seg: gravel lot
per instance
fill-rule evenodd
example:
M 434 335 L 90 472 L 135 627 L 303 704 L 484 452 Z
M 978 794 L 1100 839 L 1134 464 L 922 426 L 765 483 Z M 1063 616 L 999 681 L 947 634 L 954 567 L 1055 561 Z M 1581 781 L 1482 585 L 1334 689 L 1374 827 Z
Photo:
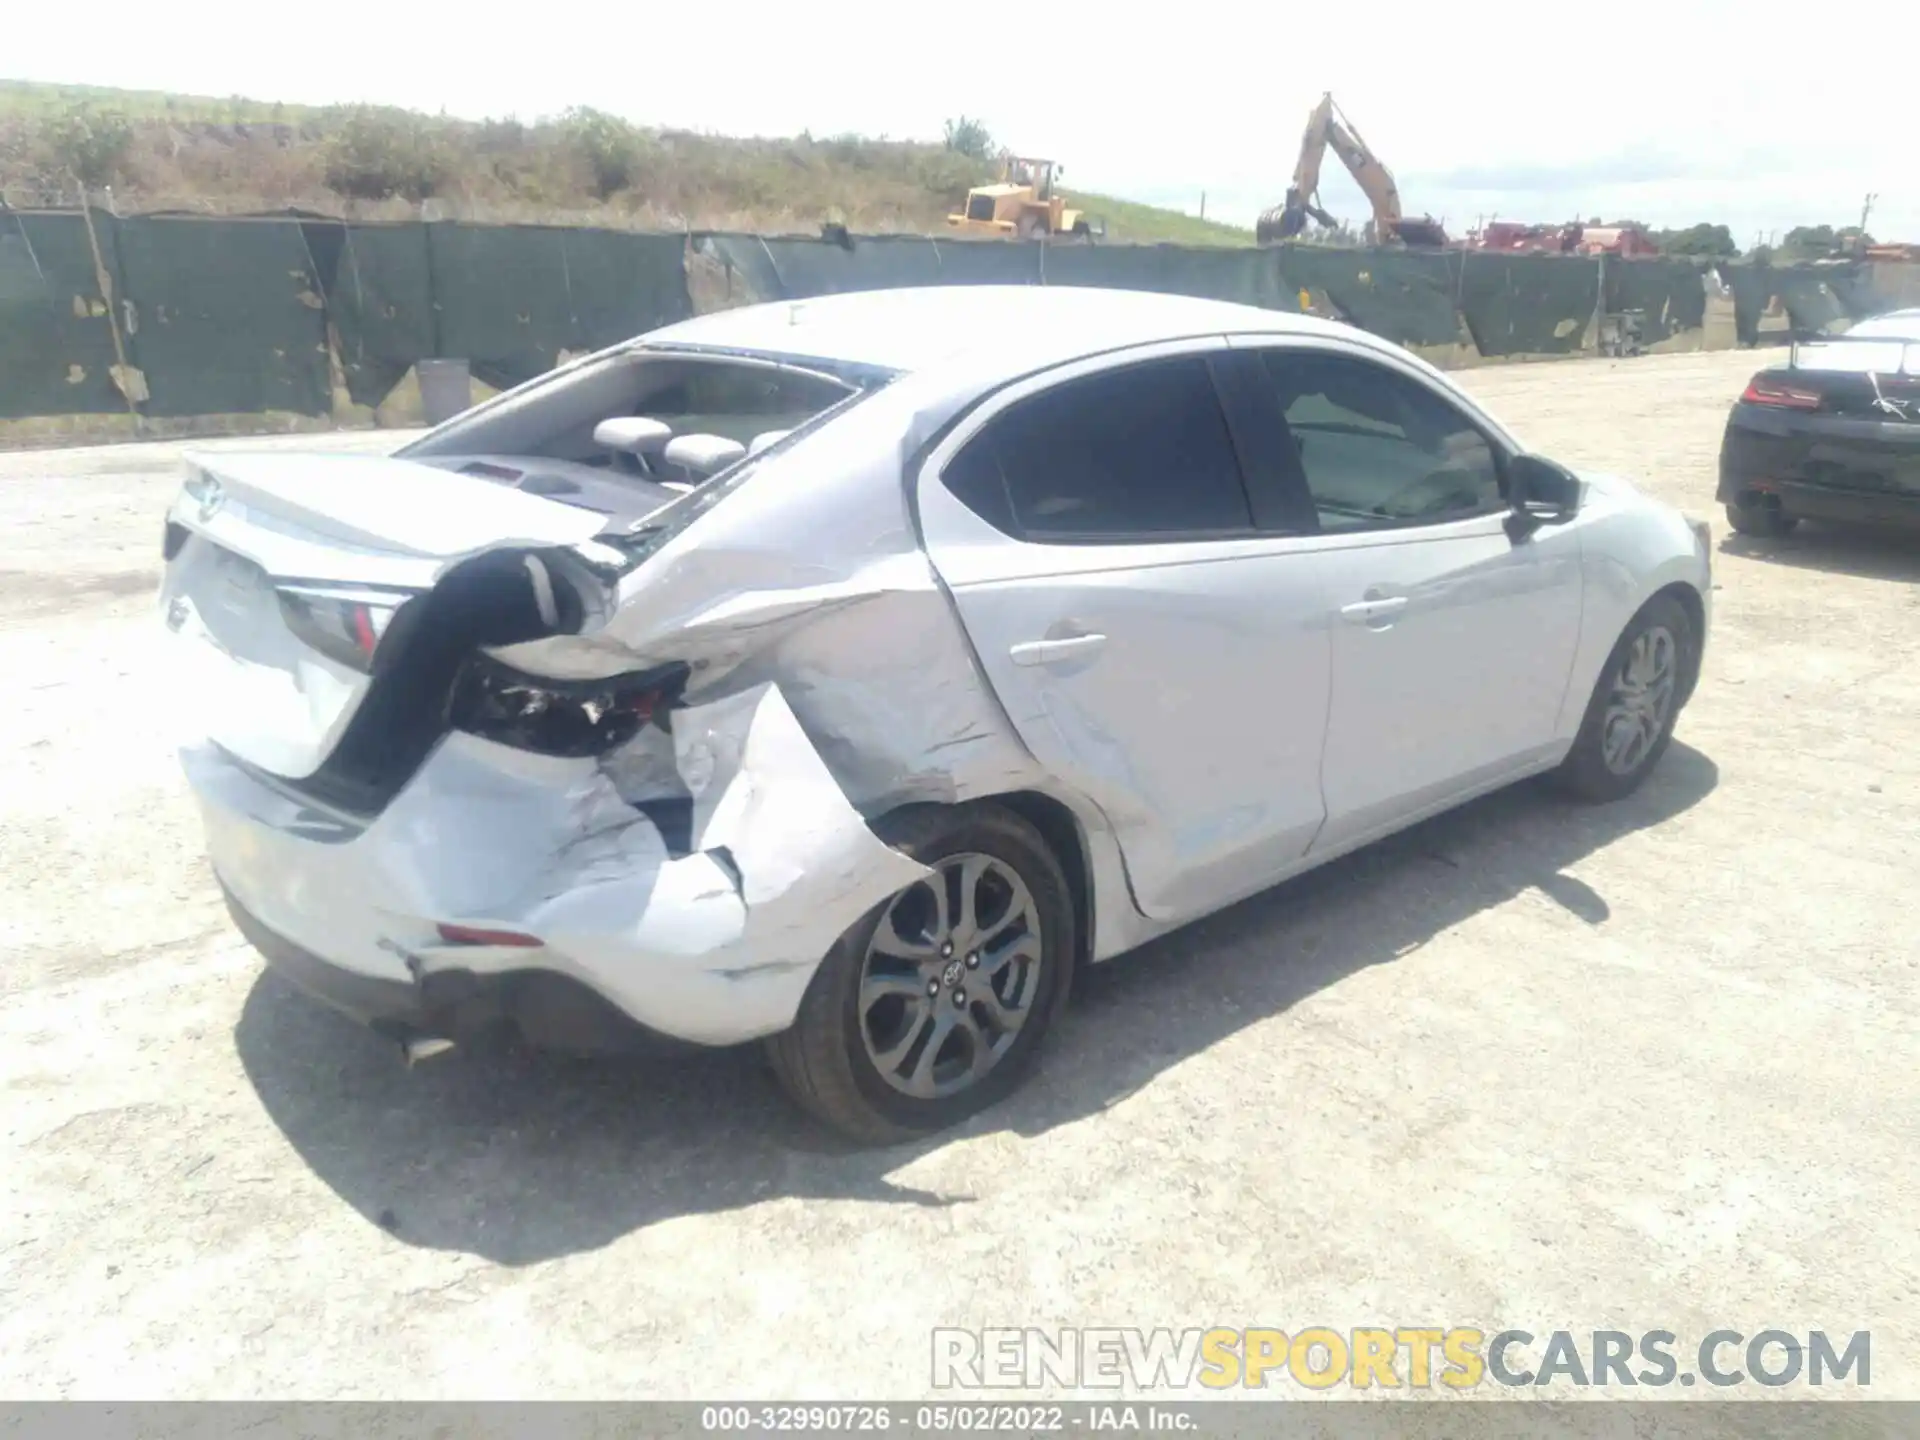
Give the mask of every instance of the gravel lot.
M 926 1391 L 934 1325 L 1477 1325 L 1492 1329 L 1871 1329 L 1874 1397 L 1920 1399 L 1920 947 L 1912 932 L 1920 837 L 1920 545 L 1825 531 L 1773 546 L 1721 541 L 1716 627 L 1699 693 L 1661 770 L 1636 798 L 1608 809 L 1573 808 L 1529 786 L 1495 796 L 1095 971 L 1034 1083 L 963 1133 L 886 1153 L 850 1153 L 797 1121 L 751 1054 L 718 1054 L 673 1067 L 454 1054 L 407 1072 L 391 1049 L 268 978 L 225 922 L 169 748 L 150 599 L 179 447 L 157 445 L 0 455 L 0 651 L 12 699 L 0 721 L 0 1079 L 6 1090 L 0 1173 L 0 1394 L 41 1397 L 915 1396 Z M 1630 474 L 1724 527 L 1710 497 L 1720 424 L 1753 357 L 1726 353 L 1484 369 L 1466 382 L 1545 453 Z

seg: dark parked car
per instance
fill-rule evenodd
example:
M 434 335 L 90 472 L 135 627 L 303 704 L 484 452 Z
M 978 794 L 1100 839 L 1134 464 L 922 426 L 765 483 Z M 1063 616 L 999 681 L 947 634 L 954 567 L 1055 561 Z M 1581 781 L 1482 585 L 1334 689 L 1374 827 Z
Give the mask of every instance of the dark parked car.
M 1782 536 L 1804 518 L 1920 525 L 1920 308 L 1908 308 L 1863 320 L 1843 334 L 1797 338 L 1785 364 L 1758 372 L 1732 408 L 1723 440 L 1718 495 L 1733 529 L 1745 534 Z

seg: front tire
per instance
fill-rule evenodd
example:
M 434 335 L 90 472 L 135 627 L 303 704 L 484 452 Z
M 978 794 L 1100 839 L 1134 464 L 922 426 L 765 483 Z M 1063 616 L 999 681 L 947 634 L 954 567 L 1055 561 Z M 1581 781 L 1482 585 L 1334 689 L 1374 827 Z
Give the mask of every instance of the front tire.
M 883 827 L 885 839 L 935 872 L 874 909 L 836 941 L 811 981 L 792 1028 L 766 1042 L 774 1070 L 791 1097 L 811 1115 L 859 1142 L 883 1144 L 946 1128 L 1004 1098 L 1025 1076 L 1067 994 L 1076 941 L 1073 895 L 1059 862 L 1034 826 L 1000 806 L 981 804 L 910 812 Z
M 1698 663 L 1698 640 L 1689 611 L 1671 595 L 1661 595 L 1648 602 L 1629 622 L 1602 670 L 1574 744 L 1557 775 L 1563 789 L 1592 802 L 1618 801 L 1637 789 L 1667 750 L 1693 666 Z

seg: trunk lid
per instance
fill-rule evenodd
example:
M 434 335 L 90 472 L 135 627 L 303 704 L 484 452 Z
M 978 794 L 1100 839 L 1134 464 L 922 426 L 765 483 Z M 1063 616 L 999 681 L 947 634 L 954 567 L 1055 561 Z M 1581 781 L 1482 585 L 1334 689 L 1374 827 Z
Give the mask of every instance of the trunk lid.
M 376 685 L 419 694 L 389 697 L 374 728 L 404 730 L 411 712 L 429 705 L 438 674 L 474 644 L 528 639 L 579 623 L 579 596 L 556 582 L 555 564 L 589 545 L 606 523 L 605 515 L 429 465 L 386 457 L 256 453 L 190 455 L 185 484 L 167 516 L 162 614 L 177 643 L 173 671 L 199 731 L 252 765 L 294 781 L 321 772 Z M 407 675 L 395 675 L 394 650 L 408 651 Z
M 376 582 L 388 579 L 430 582 L 450 562 L 505 545 L 532 548 L 575 545 L 591 539 L 606 522 L 599 513 L 420 462 L 379 456 L 255 453 L 203 454 L 189 455 L 187 482 L 170 518 L 278 574 Z

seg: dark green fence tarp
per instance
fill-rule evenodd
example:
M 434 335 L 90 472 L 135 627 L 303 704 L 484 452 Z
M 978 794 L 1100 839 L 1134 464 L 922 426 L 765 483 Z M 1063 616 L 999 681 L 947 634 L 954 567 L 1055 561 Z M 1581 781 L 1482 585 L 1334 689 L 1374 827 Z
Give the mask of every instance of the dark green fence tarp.
M 1297 294 L 1282 281 L 1277 253 L 1269 249 L 1188 248 L 1167 245 L 1143 246 L 1055 245 L 1024 247 L 1043 251 L 1041 267 L 1044 283 L 1152 291 L 1234 302 L 1268 309 L 1298 311 Z
M 1581 348 L 1599 299 L 1599 262 L 1587 257 L 1463 252 L 1459 294 L 1460 313 L 1477 351 L 1486 356 L 1571 353 Z
M 117 247 L 123 284 L 132 319 L 125 336 L 130 360 L 143 372 L 149 397 L 143 412 L 160 417 L 274 411 L 323 416 L 332 410 L 323 294 L 297 223 L 135 216 L 117 221 Z
M 476 376 L 501 389 L 551 370 L 563 351 L 579 352 L 602 347 L 691 315 L 683 256 L 683 236 L 528 226 L 484 226 L 436 222 L 425 227 L 437 356 L 468 359 Z
M 673 234 L 643 234 L 598 230 L 565 231 L 563 252 L 571 310 L 567 348 L 577 352 L 603 348 L 690 317 L 694 311 L 686 280 L 684 236 Z
M 1826 280 L 1840 308 L 1849 318 L 1859 320 L 1896 306 L 1874 288 L 1875 267 L 1867 262 L 1827 268 Z
M 381 403 L 417 360 L 435 356 L 433 293 L 425 227 L 415 223 L 344 226 L 343 241 L 327 296 L 349 395 L 355 403 L 374 407 Z
M 1276 247 L 1281 275 L 1289 290 L 1324 295 L 1342 319 L 1372 333 L 1405 345 L 1437 346 L 1455 344 L 1461 338 L 1454 297 L 1456 256 L 1430 252 L 1355 251 L 1309 245 Z
M 1728 266 L 1725 272 L 1733 293 L 1735 308 L 1736 337 L 1742 345 L 1752 345 L 1757 342 L 1760 322 L 1768 307 L 1774 292 L 1772 267 L 1766 265 L 1742 264 Z
M 1652 344 L 1684 331 L 1700 329 L 1704 325 L 1706 300 L 1706 267 L 1703 263 L 1684 259 L 1607 257 L 1604 263 L 1605 287 L 1605 308 L 1610 314 L 1637 310 L 1644 315 L 1642 338 Z
M 345 242 L 346 222 L 319 217 L 303 217 L 294 222 L 299 224 L 301 237 L 323 296 L 330 296 L 334 289 Z
M 952 240 L 900 236 L 858 237 L 845 244 L 831 240 L 789 237 L 765 238 L 747 235 L 711 234 L 700 237 L 699 248 L 723 261 L 756 300 L 803 299 L 826 294 L 949 284 L 1032 284 L 1041 280 L 1040 244 Z
M 1044 269 L 1060 253 L 1061 247 L 1044 247 L 1040 245 L 957 239 L 934 241 L 938 284 L 997 284 L 1021 285 L 1041 283 Z
M 1774 287 L 1795 329 L 1818 329 L 1838 320 L 1849 318 L 1848 312 L 1830 283 L 1833 272 L 1810 266 L 1804 267 L 1777 268 L 1774 272 Z
M 1888 307 L 1885 298 L 1872 287 L 1872 267 L 1855 263 L 1779 265 L 1740 263 L 1723 267 L 1734 293 L 1737 337 L 1742 344 L 1752 345 L 1760 338 L 1760 321 L 1776 300 L 1784 308 L 1790 325 L 1796 329 L 1817 329 L 1842 319 L 1858 319 Z
M 747 235 L 704 233 L 695 236 L 692 243 L 695 253 L 723 267 L 727 297 L 730 302 L 743 298 L 753 302 L 768 302 L 787 298 L 771 252 L 760 238 Z
M 474 375 L 497 388 L 508 388 L 552 368 L 571 337 L 573 303 L 565 258 L 565 233 L 559 227 L 492 227 L 443 222 L 426 225 L 437 340 L 436 355 L 469 360 Z
M 43 214 L 0 211 L 0 419 L 125 411 L 128 403 L 111 381 L 115 353 L 105 297 L 101 295 L 84 220 L 77 214 Z M 112 219 L 101 213 L 95 223 L 111 279 L 116 269 Z
M 1587 332 L 1604 272 L 1606 312 L 1641 311 L 1650 341 L 1702 326 L 1706 311 L 1705 264 L 1688 258 L 1612 259 L 1422 251 L 1355 251 L 1308 245 L 1232 248 L 967 241 L 934 237 L 770 238 L 438 223 L 358 224 L 297 213 L 254 218 L 162 215 L 122 218 L 94 211 L 94 226 L 115 303 L 110 313 L 81 214 L 0 210 L 0 417 L 119 412 L 128 403 L 113 382 L 113 320 L 121 322 L 127 360 L 145 379 L 148 415 L 330 411 L 332 396 L 326 333 L 332 325 L 351 398 L 377 405 L 418 359 L 466 358 L 479 378 L 504 387 L 548 371 L 562 355 L 604 347 L 692 315 L 685 258 L 690 248 L 727 269 L 726 297 L 774 300 L 903 286 L 988 283 L 1100 286 L 1215 298 L 1283 311 L 1326 305 L 1354 325 L 1406 346 L 1446 346 L 1466 341 L 1488 356 L 1576 352 Z M 1723 264 L 1741 342 L 1755 344 L 1770 305 L 1806 329 L 1876 313 L 1900 302 L 1908 268 L 1821 261 L 1796 265 Z

